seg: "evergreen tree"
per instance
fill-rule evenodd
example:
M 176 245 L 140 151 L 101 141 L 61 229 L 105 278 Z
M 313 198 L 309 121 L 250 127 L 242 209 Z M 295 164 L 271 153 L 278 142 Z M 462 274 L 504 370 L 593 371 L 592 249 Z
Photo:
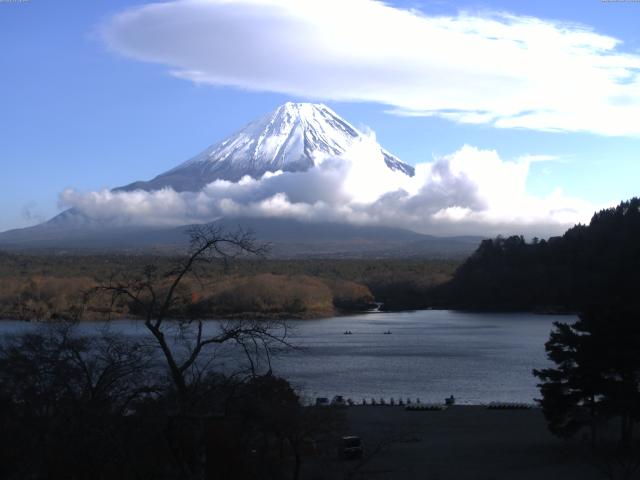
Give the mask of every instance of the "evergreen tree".
M 602 307 L 593 307 L 580 315 L 580 319 L 572 325 L 557 322 L 545 346 L 549 359 L 555 363 L 556 367 L 533 371 L 542 382 L 539 386 L 543 398 L 539 400 L 550 429 L 555 434 L 562 437 L 570 437 L 583 428 L 590 427 L 594 441 L 598 423 L 614 417 L 619 418 L 621 426 L 620 441 L 627 446 L 633 437 L 633 426 L 640 418 L 640 323 L 637 311 L 622 308 Z
M 450 282 L 435 288 L 430 293 L 433 305 L 451 308 L 529 310 L 583 311 L 591 305 L 624 305 L 640 309 L 640 296 L 636 290 L 640 280 L 640 198 L 633 198 L 615 207 L 597 212 L 588 225 L 577 225 L 568 230 L 563 236 L 528 243 L 520 236 L 484 240 L 473 255 L 461 265 Z

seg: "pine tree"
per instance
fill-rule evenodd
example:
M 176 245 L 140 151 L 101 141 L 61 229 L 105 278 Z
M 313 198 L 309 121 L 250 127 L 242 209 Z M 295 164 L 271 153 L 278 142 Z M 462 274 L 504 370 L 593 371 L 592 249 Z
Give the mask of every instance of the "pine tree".
M 590 308 L 582 314 L 577 322 L 571 325 L 557 322 L 545 346 L 549 358 L 557 367 L 533 371 L 542 382 L 539 386 L 543 398 L 539 400 L 551 431 L 560 437 L 570 437 L 585 427 L 590 428 L 594 442 L 598 423 L 614 417 L 619 418 L 621 423 L 620 442 L 628 445 L 632 438 L 634 425 L 640 418 L 640 320 L 637 312 L 621 308 Z

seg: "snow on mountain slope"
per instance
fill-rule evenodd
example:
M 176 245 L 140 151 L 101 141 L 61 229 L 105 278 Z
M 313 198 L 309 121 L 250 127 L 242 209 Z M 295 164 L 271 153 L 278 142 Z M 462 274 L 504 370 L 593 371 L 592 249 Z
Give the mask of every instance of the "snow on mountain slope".
M 139 189 L 150 191 L 170 187 L 177 191 L 198 191 L 207 184 L 218 179 L 236 182 L 246 175 L 259 179 L 266 173 L 281 170 L 287 172 L 305 171 L 322 162 L 325 158 L 342 156 L 358 141 L 363 138 L 363 134 L 325 105 L 319 104 L 288 102 L 262 118 L 251 123 L 224 141 L 210 147 L 186 162 L 148 181 L 136 182 L 116 190 L 129 191 Z M 408 176 L 414 176 L 414 168 L 400 160 L 380 147 L 386 165 L 390 170 L 401 172 Z

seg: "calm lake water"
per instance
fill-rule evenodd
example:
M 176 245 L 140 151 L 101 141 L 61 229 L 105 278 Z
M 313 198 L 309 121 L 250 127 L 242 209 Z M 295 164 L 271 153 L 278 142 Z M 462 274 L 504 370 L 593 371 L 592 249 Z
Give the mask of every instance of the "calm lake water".
M 425 310 L 412 312 L 377 313 L 324 319 L 291 321 L 290 342 L 298 348 L 279 353 L 272 361 L 274 373 L 287 378 L 305 397 L 343 395 L 359 402 L 364 398 L 420 398 L 422 402 L 442 402 L 445 397 L 453 394 L 459 403 L 478 404 L 494 401 L 532 402 L 539 394 L 531 370 L 549 365 L 543 349 L 554 321 L 573 322 L 574 317 L 527 314 L 466 313 L 451 311 Z M 113 321 L 108 326 L 111 330 L 145 338 L 147 333 L 140 321 Z M 235 368 L 239 360 L 237 352 L 228 349 L 217 352 L 216 361 L 221 368 Z M 7 321 L 0 323 L 0 333 L 10 333 L 38 327 L 30 323 Z M 83 323 L 79 328 L 84 333 L 89 333 L 105 326 L 101 323 Z M 216 321 L 209 321 L 206 326 L 212 329 L 217 327 Z M 351 335 L 344 335 L 345 330 L 353 331 Z

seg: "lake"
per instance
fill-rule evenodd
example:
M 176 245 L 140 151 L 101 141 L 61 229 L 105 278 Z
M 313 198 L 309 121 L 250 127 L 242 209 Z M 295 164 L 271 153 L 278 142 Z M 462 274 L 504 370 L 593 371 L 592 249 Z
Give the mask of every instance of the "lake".
M 438 310 L 423 310 L 411 312 L 381 312 L 324 319 L 289 321 L 292 328 L 289 341 L 298 348 L 281 352 L 272 362 L 274 373 L 286 378 L 307 398 L 340 394 L 359 402 L 364 398 L 419 398 L 423 402 L 442 402 L 445 397 L 453 394 L 460 404 L 480 404 L 494 401 L 531 402 L 539 395 L 531 369 L 549 366 L 543 347 L 554 321 L 573 322 L 575 317 L 567 316 L 503 313 L 474 313 Z M 111 330 L 135 336 L 147 336 L 141 321 L 114 321 L 109 324 Z M 237 352 L 227 349 L 217 353 L 216 360 L 222 368 L 234 368 L 238 361 Z M 32 323 L 0 321 L 0 333 L 10 333 L 38 327 Z M 85 334 L 105 326 L 102 322 L 82 323 L 79 328 Z M 206 327 L 215 328 L 217 323 L 211 320 Z M 344 334 L 348 329 L 352 335 Z

